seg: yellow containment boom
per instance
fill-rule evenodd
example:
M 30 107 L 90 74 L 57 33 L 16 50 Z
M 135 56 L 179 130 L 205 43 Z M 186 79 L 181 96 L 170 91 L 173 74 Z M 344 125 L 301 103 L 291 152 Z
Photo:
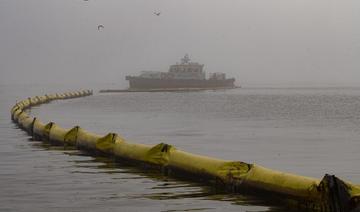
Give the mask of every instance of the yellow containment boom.
M 79 149 L 85 150 L 115 157 L 161 169 L 167 173 L 181 173 L 185 175 L 190 176 L 197 180 L 201 179 L 232 192 L 249 193 L 269 198 L 275 196 L 280 197 L 290 201 L 284 201 L 291 206 L 305 210 L 337 212 L 351 212 L 360 211 L 360 185 L 356 185 L 342 180 L 333 175 L 325 175 L 322 180 L 272 170 L 255 164 L 249 164 L 244 162 L 223 160 L 189 153 L 179 150 L 170 145 L 163 143 L 153 146 L 131 143 L 128 142 L 116 133 L 110 133 L 106 135 L 100 135 L 89 132 L 78 126 L 69 129 L 65 129 L 59 126 L 55 122 L 45 123 L 41 122 L 38 118 L 31 117 L 25 112 L 28 108 L 55 100 L 82 97 L 92 95 L 92 90 L 83 90 L 85 91 L 71 92 L 60 94 L 53 94 L 33 97 L 19 102 L 11 108 L 11 118 L 18 126 L 26 131 L 35 139 L 47 141 L 54 145 L 73 146 Z

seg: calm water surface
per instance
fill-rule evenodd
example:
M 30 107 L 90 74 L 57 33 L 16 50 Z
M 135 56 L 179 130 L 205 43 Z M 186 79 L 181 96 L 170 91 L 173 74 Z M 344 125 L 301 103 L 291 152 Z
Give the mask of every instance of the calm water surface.
M 165 142 L 185 151 L 214 157 L 255 163 L 274 169 L 320 178 L 326 173 L 334 174 L 344 179 L 360 184 L 359 144 L 360 132 L 360 88 L 245 88 L 235 90 L 180 93 L 140 93 L 96 94 L 89 97 L 55 102 L 30 109 L 30 113 L 44 121 L 53 121 L 67 128 L 78 125 L 87 130 L 102 134 L 114 131 L 129 140 L 137 143 L 154 144 Z M 287 210 L 253 198 L 240 195 L 218 193 L 206 185 L 163 176 L 155 171 L 145 171 L 139 168 L 104 158 L 90 156 L 76 150 L 66 150 L 30 140 L 28 135 L 14 125 L 10 120 L 9 108 L 18 100 L 41 94 L 68 90 L 61 86 L 14 86 L 0 85 L 0 189 L 0 211 L 221 211 L 287 211 Z

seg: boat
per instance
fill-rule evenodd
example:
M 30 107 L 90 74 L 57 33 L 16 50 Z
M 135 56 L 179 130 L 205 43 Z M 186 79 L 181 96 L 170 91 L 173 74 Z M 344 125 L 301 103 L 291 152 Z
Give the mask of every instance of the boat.
M 192 63 L 187 53 L 181 60 L 181 62 L 170 66 L 168 72 L 154 71 L 142 71 L 139 76 L 126 76 L 126 78 L 129 82 L 129 90 L 154 90 L 161 89 L 159 90 L 174 89 L 219 89 L 234 88 L 237 86 L 234 85 L 235 79 L 231 78 L 227 79 L 225 73 L 211 73 L 207 79 L 206 77 L 206 73 L 203 69 L 204 65 L 193 61 Z

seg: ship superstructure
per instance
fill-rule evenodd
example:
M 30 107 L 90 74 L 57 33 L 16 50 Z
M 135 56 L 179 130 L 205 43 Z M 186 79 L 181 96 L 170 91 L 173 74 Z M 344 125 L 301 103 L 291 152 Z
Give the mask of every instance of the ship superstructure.
M 168 72 L 152 71 L 142 71 L 139 76 L 126 76 L 126 80 L 129 80 L 130 89 L 152 89 L 175 88 L 230 88 L 235 87 L 234 84 L 235 78 L 227 79 L 225 73 L 211 73 L 209 79 L 206 79 L 206 74 L 203 69 L 205 65 L 195 62 L 191 62 L 189 56 L 186 54 L 181 60 L 181 62 L 170 66 Z

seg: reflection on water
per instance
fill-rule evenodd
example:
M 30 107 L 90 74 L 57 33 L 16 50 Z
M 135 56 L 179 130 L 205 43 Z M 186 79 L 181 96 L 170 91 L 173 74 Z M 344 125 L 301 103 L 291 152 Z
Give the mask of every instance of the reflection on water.
M 167 201 L 171 200 L 190 201 L 196 200 L 201 201 L 209 201 L 216 205 L 213 207 L 203 207 L 182 209 L 176 210 L 177 209 L 163 210 L 164 211 L 207 211 L 212 210 L 217 211 L 216 201 L 227 202 L 236 207 L 235 205 L 253 208 L 251 211 L 285 211 L 286 209 L 267 200 L 261 199 L 253 196 L 237 194 L 231 194 L 227 193 L 223 190 L 219 190 L 203 183 L 184 180 L 170 176 L 163 175 L 160 171 L 152 169 L 144 169 L 128 162 L 101 156 L 94 156 L 82 151 L 76 150 L 66 150 L 62 147 L 56 146 L 52 146 L 45 142 L 33 141 L 32 145 L 36 150 L 56 151 L 76 158 L 68 161 L 74 164 L 64 168 L 75 168 L 70 174 L 93 175 L 105 174 L 110 176 L 109 181 L 96 182 L 95 185 L 113 184 L 115 180 L 116 182 L 125 184 L 130 181 L 137 181 L 143 184 L 149 184 L 146 190 L 138 193 L 126 194 L 119 193 L 101 197 L 94 197 L 90 199 L 100 199 L 103 201 L 121 199 L 123 198 L 136 200 L 143 199 L 158 201 Z M 45 167 L 49 169 L 51 167 Z
M 198 198 L 206 200 L 229 201 L 235 204 L 252 205 L 260 205 L 264 203 L 263 200 L 257 199 L 254 197 L 245 196 L 238 194 L 229 194 L 218 190 L 199 182 L 188 181 L 180 180 L 182 179 L 163 175 L 158 170 L 150 169 L 144 169 L 127 162 L 125 162 L 104 157 L 94 156 L 87 160 L 74 160 L 75 166 L 79 170 L 72 173 L 78 173 L 93 174 L 97 173 L 116 174 L 122 174 L 122 176 L 112 177 L 115 180 L 142 180 L 142 182 L 156 182 L 155 185 L 149 187 L 150 193 L 146 193 L 126 195 L 127 198 L 136 199 L 145 198 L 155 200 L 188 199 Z M 78 155 L 87 156 L 87 154 L 81 151 L 76 151 L 69 153 L 72 155 Z M 210 209 L 208 208 L 204 208 L 201 210 Z
M 155 181 L 155 185 L 148 188 L 150 190 L 149 193 L 126 195 L 126 198 L 133 199 L 140 199 L 142 198 L 154 200 L 174 200 L 178 199 L 183 200 L 188 199 L 190 200 L 195 199 L 213 201 L 224 201 L 236 205 L 246 205 L 261 206 L 266 207 L 259 211 L 280 211 L 281 209 L 280 205 L 275 205 L 275 204 L 253 196 L 237 194 L 229 194 L 202 183 L 190 181 L 184 181 L 179 178 L 175 178 L 163 175 L 159 171 L 151 169 L 141 169 L 141 167 L 135 166 L 126 162 L 125 163 L 118 160 L 111 159 L 104 157 L 94 157 L 88 160 L 77 160 L 73 161 L 79 170 L 73 173 L 79 173 L 92 174 L 96 173 L 117 174 L 128 174 L 128 176 L 124 176 L 113 178 L 115 180 L 142 180 L 142 182 L 151 182 Z M 211 208 L 208 207 L 204 208 L 197 208 L 187 209 L 184 211 L 207 210 L 215 210 L 216 208 Z M 86 155 L 86 153 L 79 151 L 79 155 Z M 176 210 L 164 210 L 167 211 L 178 211 Z M 109 198 L 116 198 L 115 196 Z

